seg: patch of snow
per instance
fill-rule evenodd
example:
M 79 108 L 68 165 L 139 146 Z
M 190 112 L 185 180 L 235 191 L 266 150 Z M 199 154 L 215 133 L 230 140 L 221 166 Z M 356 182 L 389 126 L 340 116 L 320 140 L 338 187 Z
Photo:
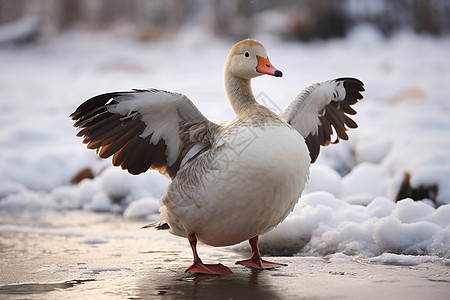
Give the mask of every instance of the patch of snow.
M 335 253 L 342 253 L 346 255 L 358 255 L 364 257 L 378 256 L 386 252 L 420 255 L 434 255 L 450 259 L 450 238 L 449 234 L 450 226 L 450 212 L 447 205 L 436 209 L 426 204 L 406 199 L 395 204 L 389 199 L 377 197 L 367 206 L 350 204 L 341 200 L 326 192 L 315 192 L 303 196 L 292 214 L 282 223 L 270 232 L 261 237 L 261 248 L 270 253 L 270 249 L 275 249 L 281 245 L 284 249 L 289 248 L 297 250 L 299 241 L 303 242 L 303 253 L 327 255 Z
M 54 201 L 46 194 L 42 192 L 31 192 L 27 190 L 16 193 L 10 194 L 2 199 L 1 198 L 0 205 L 0 212 L 3 214 L 7 214 L 8 210 L 15 213 L 23 211 L 29 211 L 34 212 L 41 211 L 54 210 L 56 207 Z
M 105 193 L 98 193 L 96 194 L 95 194 L 92 200 L 84 205 L 83 208 L 86 210 L 97 212 L 111 212 L 112 210 L 112 206 L 113 204 L 111 198 Z
M 358 144 L 355 146 L 356 150 L 357 156 L 356 158 L 358 162 L 368 162 L 376 164 L 381 163 L 385 157 L 389 154 L 390 150 L 391 150 L 392 142 L 382 137 L 370 137 L 370 139 L 366 139 L 362 137 L 358 140 Z
M 367 210 L 369 217 L 374 218 L 382 218 L 390 215 L 395 208 L 396 208 L 396 204 L 393 201 L 386 198 L 381 197 L 377 197 L 367 206 Z
M 121 199 L 125 197 L 129 194 L 131 187 L 131 183 L 132 179 L 130 174 L 124 171 L 119 168 L 107 168 L 100 176 L 102 190 L 106 193 L 104 194 L 108 195 L 112 199 Z
M 158 214 L 159 206 L 159 199 L 154 198 L 150 197 L 146 197 L 132 202 L 130 204 L 124 212 L 124 217 L 128 219 L 144 219 L 154 214 Z
M 402 255 L 391 253 L 384 253 L 380 255 L 367 260 L 371 263 L 376 263 L 388 265 L 411 266 L 419 265 L 420 264 L 430 262 L 440 262 L 446 265 L 450 265 L 450 260 L 446 259 L 438 258 L 434 256 L 424 256 L 406 255 Z
M 329 192 L 337 197 L 341 196 L 343 192 L 343 182 L 341 176 L 333 169 L 325 165 L 312 165 L 310 171 L 310 175 L 309 180 L 305 188 L 305 192 L 310 193 L 312 192 L 323 191 Z
M 27 190 L 26 187 L 21 184 L 17 182 L 11 181 L 0 182 L 0 199 L 5 197 L 11 194 L 16 194 L 21 192 L 25 192 Z
M 384 174 L 385 170 L 376 164 L 368 163 L 364 162 L 359 164 L 355 166 L 352 171 L 343 178 L 343 187 L 345 191 L 346 195 L 359 194 L 370 194 L 374 196 L 384 196 L 385 187 L 386 183 L 385 184 L 386 177 Z

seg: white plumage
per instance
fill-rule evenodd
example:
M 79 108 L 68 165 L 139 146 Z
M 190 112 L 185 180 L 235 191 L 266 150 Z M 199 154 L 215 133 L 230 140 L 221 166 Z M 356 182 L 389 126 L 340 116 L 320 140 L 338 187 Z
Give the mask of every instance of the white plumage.
M 274 127 L 269 126 L 256 128 L 246 127 L 237 128 L 237 137 L 233 135 L 223 137 L 217 142 L 224 144 L 214 152 L 215 159 L 211 159 L 207 154 L 192 161 L 185 169 L 186 174 L 195 173 L 205 165 L 209 164 L 209 168 L 192 190 L 182 191 L 172 188 L 162 198 L 161 219 L 170 224 L 172 233 L 183 236 L 194 232 L 200 241 L 213 246 L 222 246 L 233 245 L 268 231 L 282 221 L 292 210 L 301 194 L 309 172 L 309 154 L 304 140 L 298 132 L 288 127 Z M 184 177 L 175 177 L 173 186 L 183 185 L 178 180 L 185 180 Z

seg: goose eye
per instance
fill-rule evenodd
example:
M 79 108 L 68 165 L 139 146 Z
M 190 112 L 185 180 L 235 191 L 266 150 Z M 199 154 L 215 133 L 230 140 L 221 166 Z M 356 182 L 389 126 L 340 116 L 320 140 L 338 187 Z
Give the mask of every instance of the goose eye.
M 246 52 L 244 53 L 245 57 L 249 57 L 250 55 L 250 53 L 248 52 Z

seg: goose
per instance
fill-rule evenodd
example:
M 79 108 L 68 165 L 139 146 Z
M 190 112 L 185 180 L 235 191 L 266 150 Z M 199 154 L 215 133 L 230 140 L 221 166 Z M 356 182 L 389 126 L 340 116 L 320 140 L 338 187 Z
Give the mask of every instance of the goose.
M 252 257 L 236 263 L 258 269 L 271 269 L 286 265 L 262 259 L 258 247 L 258 237 L 272 229 L 285 219 L 298 201 L 308 179 L 310 164 L 315 161 L 322 146 L 349 139 L 345 131 L 358 126 L 349 116 L 357 113 L 351 106 L 363 98 L 360 92 L 364 91 L 363 82 L 354 78 L 340 78 L 314 84 L 306 88 L 295 97 L 281 116 L 256 101 L 250 83 L 251 79 L 265 74 L 282 78 L 282 72 L 273 66 L 263 45 L 254 39 L 246 39 L 232 46 L 224 66 L 224 79 L 226 95 L 237 117 L 235 121 L 212 122 L 202 114 L 188 97 L 182 94 L 158 89 L 135 89 L 130 91 L 105 93 L 91 98 L 80 105 L 70 116 L 79 130 L 77 134 L 90 149 L 95 149 L 100 158 L 112 157 L 112 165 L 121 167 L 132 174 L 139 174 L 153 168 L 172 180 L 160 201 L 160 223 L 146 225 L 168 230 L 172 234 L 187 238 L 192 249 L 194 262 L 185 272 L 209 274 L 229 274 L 232 270 L 221 264 L 204 264 L 197 253 L 197 241 L 216 247 L 233 245 L 248 240 L 252 251 Z

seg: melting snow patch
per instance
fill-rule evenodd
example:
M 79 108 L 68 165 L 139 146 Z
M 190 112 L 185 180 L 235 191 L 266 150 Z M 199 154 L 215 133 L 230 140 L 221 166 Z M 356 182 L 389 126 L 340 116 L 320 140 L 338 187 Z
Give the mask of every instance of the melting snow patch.
M 450 259 L 444 259 L 433 256 L 422 256 L 404 255 L 389 253 L 383 253 L 382 255 L 370 258 L 368 262 L 372 263 L 376 263 L 388 265 L 412 266 L 417 265 L 424 263 L 431 262 L 439 262 L 449 266 L 450 262 Z
M 158 199 L 151 197 L 147 197 L 132 202 L 127 208 L 124 212 L 124 217 L 128 219 L 144 219 L 148 217 L 153 214 L 157 214 L 159 209 L 159 199 Z
M 450 258 L 450 206 L 446 205 L 436 209 L 426 204 L 408 199 L 395 203 L 388 199 L 381 197 L 376 197 L 368 206 L 349 204 L 324 191 L 304 195 L 300 200 L 293 213 L 282 223 L 272 231 L 262 236 L 261 241 L 261 249 L 269 249 L 269 253 L 273 253 L 270 249 L 278 249 L 282 244 L 285 252 L 298 250 L 304 253 L 326 255 L 337 253 L 342 253 L 346 255 L 358 255 L 364 257 L 374 257 L 386 252 L 392 252 L 400 254 L 427 255 L 434 255 L 445 258 Z

